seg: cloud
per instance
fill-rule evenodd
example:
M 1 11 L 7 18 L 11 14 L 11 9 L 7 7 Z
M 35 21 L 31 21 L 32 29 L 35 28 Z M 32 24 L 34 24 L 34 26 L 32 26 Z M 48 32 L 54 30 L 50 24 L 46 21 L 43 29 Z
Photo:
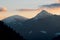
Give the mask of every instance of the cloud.
M 60 3 L 54 3 L 52 4 L 47 5 L 43 5 L 40 7 L 44 9 L 43 10 L 49 11 L 48 12 L 53 14 L 60 15 Z
M 45 7 L 49 8 L 60 7 L 60 3 L 55 3 L 53 4 L 47 5 L 43 5 L 40 7 Z
M 60 0 L 57 0 L 58 3 L 60 3 Z
M 0 12 L 8 11 L 6 10 L 8 9 L 4 7 L 0 7 Z

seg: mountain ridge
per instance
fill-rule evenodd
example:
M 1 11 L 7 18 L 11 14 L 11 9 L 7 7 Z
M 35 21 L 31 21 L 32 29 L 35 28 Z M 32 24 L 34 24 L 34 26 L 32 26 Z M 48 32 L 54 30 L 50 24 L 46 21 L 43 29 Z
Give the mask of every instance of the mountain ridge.
M 22 21 L 29 19 L 22 16 L 16 15 L 13 16 L 8 17 L 2 20 L 5 22 L 11 22 L 12 20 L 15 21 L 13 20 L 17 21 L 16 20 L 20 21 L 24 22 Z
M 50 13 L 44 10 L 43 10 L 34 17 L 36 18 L 40 18 L 38 17 L 42 18 L 53 15 L 53 14 Z
M 40 14 L 38 14 L 39 16 L 37 17 L 38 19 L 35 19 L 35 17 L 31 19 L 28 19 L 27 21 L 23 22 L 22 24 L 21 22 L 17 21 L 15 22 L 7 24 L 8 25 L 18 32 L 25 38 L 29 40 L 51 40 L 51 38 L 53 38 L 55 36 L 56 33 L 60 32 L 60 15 L 58 16 L 58 15 L 52 15 L 52 14 L 48 14 L 48 17 L 47 14 L 48 12 L 45 11 L 45 10 L 44 10 L 41 12 L 42 16 Z M 46 17 L 45 16 L 43 17 L 43 15 L 46 15 Z M 43 18 L 40 18 L 40 17 L 43 17 Z M 39 18 L 38 17 L 39 17 Z

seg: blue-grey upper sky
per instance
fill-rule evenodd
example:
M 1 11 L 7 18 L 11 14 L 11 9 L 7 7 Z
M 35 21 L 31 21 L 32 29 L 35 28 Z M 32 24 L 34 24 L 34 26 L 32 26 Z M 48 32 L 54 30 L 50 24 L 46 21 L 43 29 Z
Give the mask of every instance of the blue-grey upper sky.
M 2 7 L 6 7 L 10 10 L 18 9 L 23 8 L 38 8 L 39 5 L 45 5 L 53 3 L 56 3 L 56 0 L 0 0 L 0 6 Z

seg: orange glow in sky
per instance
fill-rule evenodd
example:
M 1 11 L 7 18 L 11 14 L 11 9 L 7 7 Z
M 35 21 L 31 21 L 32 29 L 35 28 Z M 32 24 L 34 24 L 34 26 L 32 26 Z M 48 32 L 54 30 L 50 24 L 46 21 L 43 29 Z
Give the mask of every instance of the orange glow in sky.
M 27 18 L 33 18 L 34 17 L 39 13 L 44 9 L 43 8 L 39 8 L 34 11 L 22 11 L 16 12 L 18 11 L 6 12 L 0 12 L 0 20 L 1 20 L 8 17 L 15 15 L 23 16 Z M 60 7 L 56 8 L 45 8 L 44 11 L 45 10 L 50 13 L 60 15 Z
M 48 11 L 50 13 L 60 15 L 60 7 L 56 8 L 49 8 L 45 10 Z

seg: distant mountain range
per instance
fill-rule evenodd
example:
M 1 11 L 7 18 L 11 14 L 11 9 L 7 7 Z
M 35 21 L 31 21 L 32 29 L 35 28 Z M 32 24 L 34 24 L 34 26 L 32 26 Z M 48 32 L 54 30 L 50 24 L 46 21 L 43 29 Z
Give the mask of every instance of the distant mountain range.
M 28 19 L 23 17 L 17 16 L 19 17 L 15 16 L 9 17 L 3 20 L 6 24 L 18 32 L 25 38 L 28 40 L 51 40 L 51 37 L 52 39 L 55 35 L 56 37 L 56 33 L 58 36 L 60 32 L 60 16 L 56 15 L 54 15 L 44 10 L 42 11 L 33 18 L 32 19 Z M 15 20 L 18 19 L 20 20 Z

